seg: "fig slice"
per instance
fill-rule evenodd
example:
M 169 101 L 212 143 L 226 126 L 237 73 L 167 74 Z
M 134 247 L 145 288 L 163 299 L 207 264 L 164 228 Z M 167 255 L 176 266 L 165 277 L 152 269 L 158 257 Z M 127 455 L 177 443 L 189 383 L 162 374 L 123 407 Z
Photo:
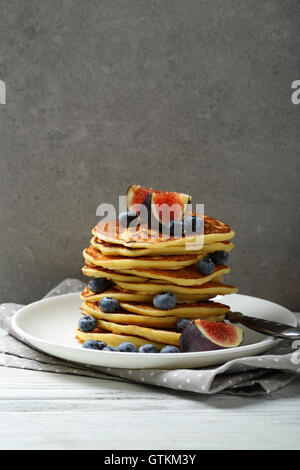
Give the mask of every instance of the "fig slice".
M 144 204 L 145 201 L 148 195 L 152 190 L 151 188 L 143 188 L 142 186 L 133 184 L 127 189 L 126 195 L 127 201 L 127 206 L 128 210 L 133 210 L 138 211 L 140 205 Z
M 186 210 L 187 206 L 191 201 L 191 196 L 182 193 L 170 192 L 152 192 L 151 205 L 151 210 L 153 215 L 160 224 L 166 225 L 173 220 L 178 221 L 182 220 Z
M 243 329 L 234 325 L 221 322 L 216 322 L 205 320 L 195 319 L 186 327 L 180 337 L 180 345 L 184 352 L 208 351 L 228 348 L 238 347 L 243 341 Z
M 132 210 L 139 211 L 140 206 L 144 205 L 148 212 L 149 218 L 153 217 L 161 224 L 168 224 L 171 220 L 181 221 L 187 208 L 187 205 L 191 203 L 192 198 L 188 194 L 173 192 L 166 192 L 158 190 L 154 190 L 153 188 L 143 188 L 142 186 L 133 184 L 128 189 L 126 194 L 127 198 L 127 206 L 128 210 Z

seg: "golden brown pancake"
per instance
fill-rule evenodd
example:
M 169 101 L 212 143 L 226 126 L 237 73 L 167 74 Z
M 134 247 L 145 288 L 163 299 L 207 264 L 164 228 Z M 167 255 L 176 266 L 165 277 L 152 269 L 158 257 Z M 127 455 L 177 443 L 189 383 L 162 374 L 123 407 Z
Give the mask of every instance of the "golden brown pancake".
M 96 294 L 92 292 L 86 287 L 80 296 L 82 300 L 98 301 L 104 297 L 111 297 L 115 298 L 119 301 L 132 301 L 141 302 L 152 303 L 153 299 L 153 294 L 146 294 L 140 293 L 133 291 L 127 291 L 120 289 L 116 288 L 110 289 L 100 294 Z M 176 294 L 177 299 L 177 303 L 192 303 L 200 301 L 207 300 L 215 296 L 217 294 Z
M 104 297 L 111 297 L 115 298 L 119 301 L 129 301 L 148 302 L 152 302 L 153 295 L 149 294 L 139 294 L 135 292 L 126 292 L 116 288 L 110 289 L 100 294 L 96 294 L 91 291 L 87 286 L 83 292 L 82 292 L 80 296 L 82 300 L 97 301 Z
M 160 328 L 175 329 L 178 318 L 174 316 L 164 316 L 159 317 L 136 314 L 133 313 L 129 314 L 127 312 L 107 313 L 103 312 L 96 302 L 91 302 L 87 301 L 82 304 L 82 309 L 85 314 L 94 316 L 95 318 L 108 321 L 115 323 L 122 324 L 130 324 L 137 325 L 154 328 Z
M 167 310 L 156 309 L 153 305 L 149 304 L 145 304 L 134 302 L 120 302 L 120 305 L 123 310 L 131 312 L 142 315 L 151 316 L 165 316 L 169 315 L 177 317 L 196 318 L 205 318 L 209 319 L 213 316 L 223 316 L 230 310 L 229 306 L 217 302 L 211 301 L 204 302 L 184 304 L 180 304 L 176 305 L 173 309 Z
M 177 294 L 188 294 L 192 295 L 196 294 L 209 295 L 220 295 L 231 294 L 237 292 L 237 288 L 233 286 L 211 281 L 205 284 L 201 285 L 185 286 L 181 286 L 173 284 L 159 284 L 154 281 L 156 280 L 152 280 L 144 283 L 135 284 L 134 286 L 134 290 L 139 293 L 156 295 L 157 294 L 167 292 L 171 292 Z M 126 291 L 130 291 L 133 285 L 125 282 L 117 281 L 116 284 L 117 286 Z
M 84 314 L 91 315 L 98 319 L 110 321 L 114 323 L 129 324 L 134 324 L 148 327 L 174 329 L 179 318 L 183 317 L 190 318 L 200 318 L 212 321 L 223 321 L 225 315 L 228 311 L 229 307 L 218 303 L 210 302 L 204 303 L 206 306 L 196 308 L 197 304 L 186 304 L 181 308 L 177 306 L 179 308 L 172 309 L 172 313 L 169 311 L 163 311 L 155 308 L 149 304 L 121 303 L 119 312 L 113 313 L 106 313 L 102 311 L 97 302 L 85 301 L 82 305 L 82 310 Z M 195 308 L 189 307 L 190 305 Z
M 108 256 L 101 254 L 98 250 L 91 246 L 83 251 L 83 255 L 85 260 L 88 265 L 100 266 L 110 270 L 119 269 L 117 270 L 136 268 L 178 269 L 195 263 L 200 256 L 198 255 L 189 255 L 155 256 L 149 257 L 127 258 L 119 256 Z
M 117 334 L 132 336 L 138 337 L 148 341 L 148 343 L 157 342 L 157 343 L 168 344 L 179 346 L 180 333 L 171 329 L 165 330 L 156 329 L 152 328 L 144 327 L 137 325 L 124 325 L 106 321 L 104 320 L 98 320 L 98 328 L 101 330 L 105 330 Z M 92 332 L 97 332 L 96 329 Z
M 136 248 L 158 247 L 159 250 L 164 246 L 172 245 L 176 246 L 194 243 L 198 245 L 227 240 L 233 238 L 234 233 L 228 225 L 216 219 L 204 215 L 196 214 L 204 219 L 204 234 L 178 238 L 170 237 L 160 234 L 156 231 L 148 229 L 148 225 L 141 225 L 137 227 L 131 227 L 127 228 L 120 226 L 118 220 L 109 221 L 100 223 L 94 228 L 93 233 L 98 238 L 106 243 L 119 244 L 129 247 L 133 246 Z M 190 215 L 187 211 L 186 215 Z
M 128 247 L 116 244 L 105 243 L 96 237 L 93 237 L 90 242 L 93 247 L 99 250 L 102 254 L 110 256 L 123 256 L 128 257 L 151 256 L 158 256 L 156 255 L 165 256 L 175 254 L 195 254 L 204 255 L 216 251 L 224 251 L 229 252 L 234 246 L 232 242 L 226 241 L 211 243 L 203 246 L 194 244 L 190 245 L 166 246 L 161 249 L 155 248 L 140 248 Z
M 112 333 L 106 330 L 100 330 L 100 329 L 95 332 L 87 333 L 83 332 L 77 328 L 75 332 L 75 336 L 78 341 L 83 342 L 88 340 L 103 341 L 109 346 L 118 347 L 121 343 L 125 342 L 129 342 L 134 344 L 138 348 L 143 345 L 150 343 L 148 339 L 144 339 L 140 337 L 129 335 L 122 334 Z M 159 351 L 165 344 L 154 342 L 156 341 L 150 341 Z
M 182 286 L 189 286 L 206 284 L 208 282 L 214 279 L 230 272 L 230 267 L 223 265 L 216 265 L 213 273 L 206 276 L 201 274 L 197 271 L 196 264 L 195 264 L 176 270 L 152 269 L 134 269 L 118 271 L 119 272 L 128 274 L 132 276 L 138 276 L 138 278 L 143 277 L 147 279 L 153 279 L 166 281 L 169 283 L 176 284 Z
M 143 282 L 145 281 L 145 277 L 132 276 L 125 273 L 124 274 L 120 273 L 107 269 L 97 266 L 91 266 L 87 265 L 82 268 L 82 272 L 87 276 L 93 277 L 95 278 L 100 277 L 104 277 L 112 280 L 113 281 L 117 281 L 115 280 L 135 283 Z

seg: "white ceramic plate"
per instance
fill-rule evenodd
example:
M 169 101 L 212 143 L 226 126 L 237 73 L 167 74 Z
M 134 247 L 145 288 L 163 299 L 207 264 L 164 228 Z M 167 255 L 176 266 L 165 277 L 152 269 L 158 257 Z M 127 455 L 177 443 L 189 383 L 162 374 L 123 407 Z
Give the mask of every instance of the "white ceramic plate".
M 166 368 L 170 369 L 202 367 L 226 362 L 236 358 L 260 354 L 273 346 L 278 340 L 259 334 L 244 327 L 245 338 L 242 346 L 223 350 L 186 353 L 166 354 L 126 353 L 83 349 L 73 336 L 80 314 L 81 301 L 78 293 L 63 295 L 33 303 L 19 310 L 13 317 L 13 326 L 18 334 L 39 350 L 61 358 L 79 363 L 98 366 L 135 369 L 144 368 Z M 237 294 L 219 296 L 215 299 L 230 306 L 233 311 L 239 311 L 247 315 L 263 318 L 296 326 L 297 322 L 295 316 L 287 309 L 277 304 L 258 298 Z

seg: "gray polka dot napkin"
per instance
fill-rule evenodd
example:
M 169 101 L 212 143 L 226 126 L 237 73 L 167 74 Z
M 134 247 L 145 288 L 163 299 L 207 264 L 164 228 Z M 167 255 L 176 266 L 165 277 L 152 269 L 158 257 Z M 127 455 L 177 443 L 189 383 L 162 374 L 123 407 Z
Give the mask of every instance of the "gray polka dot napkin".
M 86 366 L 64 361 L 39 351 L 24 343 L 13 330 L 11 323 L 12 316 L 22 305 L 10 303 L 0 305 L 0 327 L 4 330 L 0 338 L 0 366 L 19 368 L 59 373 L 80 375 L 103 379 L 123 380 L 163 387 L 179 391 L 188 391 L 203 394 L 212 394 L 220 392 L 241 395 L 247 395 L 268 394 L 277 390 L 292 382 L 300 373 L 300 351 L 293 349 L 291 343 L 282 341 L 272 349 L 272 354 L 268 354 L 232 360 L 222 365 L 201 369 L 156 370 L 152 369 L 134 370 Z M 84 284 L 76 279 L 67 279 L 49 292 L 46 298 L 61 294 L 83 291 Z

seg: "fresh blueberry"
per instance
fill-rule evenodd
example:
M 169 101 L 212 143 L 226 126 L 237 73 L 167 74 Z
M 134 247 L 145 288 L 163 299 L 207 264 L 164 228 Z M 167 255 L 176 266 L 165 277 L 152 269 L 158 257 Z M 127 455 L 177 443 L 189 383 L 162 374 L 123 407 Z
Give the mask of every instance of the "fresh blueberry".
M 120 213 L 118 217 L 119 223 L 122 227 L 128 227 L 136 218 L 137 220 L 137 213 L 133 211 L 128 211 Z M 135 225 L 134 223 L 133 225 Z
M 197 271 L 202 274 L 206 276 L 210 274 L 214 271 L 215 267 L 214 263 L 208 258 L 202 258 L 204 259 L 199 259 L 196 264 Z
M 174 308 L 176 305 L 176 296 L 174 293 L 166 292 L 167 293 L 157 294 L 153 299 L 153 304 L 155 308 L 163 310 L 168 310 Z
M 107 345 L 104 341 L 97 341 L 98 344 L 100 349 L 102 350 L 103 349 L 108 346 Z
M 89 281 L 88 286 L 89 290 L 96 294 L 102 293 L 112 287 L 112 283 L 109 279 L 102 277 L 98 278 L 96 278 Z
M 180 352 L 179 348 L 175 347 L 177 346 L 169 345 L 164 346 L 161 350 L 160 353 L 178 353 Z
M 106 313 L 113 313 L 118 311 L 119 309 L 119 304 L 118 300 L 112 297 L 104 297 L 102 298 L 101 298 L 98 304 L 102 311 Z
M 229 253 L 225 251 L 217 251 L 215 252 L 210 254 L 210 257 L 213 262 L 218 265 L 222 265 L 228 261 L 229 257 Z
M 99 343 L 98 341 L 92 340 L 87 340 L 82 344 L 83 348 L 90 349 L 99 350 L 103 349 Z
M 78 325 L 79 329 L 84 332 L 90 332 L 94 330 L 97 326 L 97 319 L 92 316 L 91 316 L 86 315 L 79 319 Z
M 172 220 L 168 225 L 169 234 L 172 236 L 179 238 L 183 236 L 183 225 L 182 221 L 176 220 Z
M 158 350 L 151 344 L 145 344 L 141 346 L 140 345 L 139 352 L 140 353 L 158 353 Z
M 189 325 L 190 321 L 189 319 L 185 318 L 180 318 L 177 322 L 176 326 L 176 330 L 179 332 L 181 332 Z
M 111 346 L 107 346 L 102 349 L 104 351 L 117 351 L 119 350 L 115 347 Z
M 199 234 L 203 232 L 204 225 L 204 221 L 201 217 L 191 216 L 185 216 L 183 220 L 184 234 L 186 235 L 195 234 Z
M 136 346 L 132 343 L 128 342 L 124 342 L 118 345 L 118 351 L 123 352 L 138 352 L 138 350 Z

